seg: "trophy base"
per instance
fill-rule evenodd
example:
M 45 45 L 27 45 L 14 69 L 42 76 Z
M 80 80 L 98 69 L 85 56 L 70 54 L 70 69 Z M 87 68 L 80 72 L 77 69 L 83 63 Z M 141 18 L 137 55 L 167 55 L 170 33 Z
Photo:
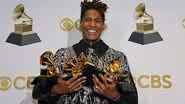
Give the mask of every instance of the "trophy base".
M 33 33 L 26 35 L 19 34 L 14 32 L 12 32 L 7 39 L 6 42 L 21 46 L 27 45 L 39 42 L 41 41 L 38 35 L 36 34 L 38 33 Z
M 129 40 L 130 41 L 140 44 L 144 45 L 147 44 L 156 42 L 161 41 L 163 40 L 159 33 L 157 32 L 147 33 L 133 32 L 130 37 Z

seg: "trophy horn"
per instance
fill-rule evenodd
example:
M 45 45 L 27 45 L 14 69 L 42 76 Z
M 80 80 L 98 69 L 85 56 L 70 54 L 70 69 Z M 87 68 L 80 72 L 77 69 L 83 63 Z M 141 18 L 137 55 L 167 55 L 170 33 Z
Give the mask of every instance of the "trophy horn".
M 24 5 L 22 4 L 18 4 L 14 10 L 14 16 L 15 14 L 14 18 L 16 19 L 19 19 L 24 13 Z
M 144 15 L 145 11 L 146 8 L 144 3 L 140 3 L 136 8 L 135 10 L 137 17 L 140 17 Z

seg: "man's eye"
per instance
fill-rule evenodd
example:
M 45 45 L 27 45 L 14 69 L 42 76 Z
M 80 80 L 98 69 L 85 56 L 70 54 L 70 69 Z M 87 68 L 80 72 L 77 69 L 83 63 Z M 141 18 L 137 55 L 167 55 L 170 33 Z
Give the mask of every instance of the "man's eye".
M 95 20 L 95 22 L 100 23 L 102 21 L 99 20 Z
M 102 21 L 102 20 L 98 18 L 99 19 L 95 19 L 96 24 L 97 23 L 101 23 Z
M 91 19 L 87 18 L 85 18 L 84 21 L 91 21 Z

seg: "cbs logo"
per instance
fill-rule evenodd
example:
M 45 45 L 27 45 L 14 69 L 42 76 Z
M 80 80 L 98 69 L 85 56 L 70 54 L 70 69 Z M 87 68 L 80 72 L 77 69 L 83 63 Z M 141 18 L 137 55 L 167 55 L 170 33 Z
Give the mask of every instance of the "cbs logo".
M 167 89 L 171 88 L 173 84 L 172 83 L 171 78 L 173 78 L 169 75 L 142 75 L 137 78 L 138 79 L 134 78 L 134 79 L 137 85 L 141 88 L 163 88 Z M 17 90 L 23 90 L 25 89 L 30 90 L 33 88 L 33 84 L 32 86 L 31 83 L 35 77 L 31 76 L 18 76 L 14 78 L 16 79 L 11 79 L 11 77 L 7 76 L 0 76 L 0 91 L 7 91 L 12 87 L 16 89 Z
M 171 79 L 170 81 L 171 77 L 170 75 L 142 75 L 140 76 L 136 79 L 135 80 L 137 83 L 139 87 L 144 88 L 165 88 L 165 89 L 173 87 L 172 86 L 172 82 Z
M 75 29 L 80 30 L 80 19 L 78 19 L 75 21 L 74 22 L 71 18 L 67 17 L 64 17 L 60 22 L 59 24 L 61 29 L 64 31 L 71 31 L 73 28 L 77 28 Z
M 13 87 L 18 90 L 28 89 L 32 89 L 33 87 L 31 84 L 32 80 L 33 82 L 34 77 L 32 76 L 24 77 L 26 76 L 18 76 L 14 79 L 12 80 L 10 77 L 6 76 L 0 76 L 0 91 L 6 91 L 10 89 L 12 87 Z

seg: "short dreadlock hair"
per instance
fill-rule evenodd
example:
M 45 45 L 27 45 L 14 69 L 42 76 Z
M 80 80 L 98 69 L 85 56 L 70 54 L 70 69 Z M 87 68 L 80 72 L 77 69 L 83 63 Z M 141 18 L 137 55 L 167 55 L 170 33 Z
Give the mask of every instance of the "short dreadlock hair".
M 93 1 L 83 0 L 85 1 L 81 2 L 81 18 L 80 16 L 81 20 L 80 18 L 81 22 L 84 16 L 86 11 L 90 9 L 94 9 L 98 11 L 100 14 L 103 20 L 104 23 L 105 19 L 105 13 L 108 7 L 107 6 L 107 5 L 99 0 L 91 0 Z

